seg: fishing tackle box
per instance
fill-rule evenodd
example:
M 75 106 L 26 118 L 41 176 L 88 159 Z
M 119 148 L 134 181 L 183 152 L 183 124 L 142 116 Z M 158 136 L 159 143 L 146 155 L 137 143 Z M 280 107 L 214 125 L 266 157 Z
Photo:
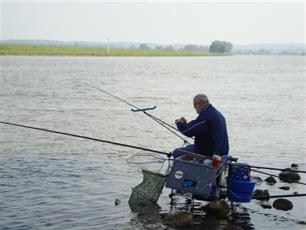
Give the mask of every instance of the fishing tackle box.
M 206 156 L 190 153 L 188 153 L 174 160 L 171 170 L 167 178 L 166 187 L 174 189 L 191 193 L 205 199 L 206 198 L 210 198 L 217 189 L 217 177 L 222 174 L 226 167 L 226 163 L 222 162 L 217 166 L 212 166 L 212 158 Z

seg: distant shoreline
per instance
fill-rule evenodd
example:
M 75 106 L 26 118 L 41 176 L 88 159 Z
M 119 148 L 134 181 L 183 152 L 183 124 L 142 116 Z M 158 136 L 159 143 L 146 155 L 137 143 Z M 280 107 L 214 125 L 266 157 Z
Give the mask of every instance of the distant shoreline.
M 217 53 L 213 53 L 206 51 L 198 51 L 176 50 L 145 49 L 129 48 L 113 48 L 109 49 L 105 48 L 89 47 L 67 46 L 45 45 L 40 45 L 4 44 L 0 44 L 0 56 L 11 56 L 15 55 L 28 56 L 100 56 L 104 57 L 111 56 L 149 56 L 167 56 L 171 57 L 180 56 L 228 56 L 231 54 Z

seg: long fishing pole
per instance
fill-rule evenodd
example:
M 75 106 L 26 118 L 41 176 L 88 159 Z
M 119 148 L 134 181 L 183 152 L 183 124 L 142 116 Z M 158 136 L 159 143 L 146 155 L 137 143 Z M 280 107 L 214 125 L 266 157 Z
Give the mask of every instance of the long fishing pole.
M 255 196 L 251 198 L 253 199 L 261 199 L 276 198 L 291 197 L 299 197 L 306 196 L 306 193 L 302 194 L 295 194 L 279 195 L 263 196 Z
M 259 166 L 254 166 L 250 165 L 250 168 L 265 169 L 270 170 L 283 171 L 287 171 L 289 170 L 278 168 L 269 167 Z M 304 171 L 292 169 L 293 172 L 304 173 L 306 173 L 306 171 Z
M 31 129 L 43 131 L 53 133 L 80 138 L 90 140 L 106 143 L 121 146 L 136 149 L 162 154 L 167 155 L 169 158 L 171 155 L 171 153 L 150 149 L 132 145 L 106 140 L 95 138 L 85 136 L 81 135 L 74 134 L 63 132 L 53 130 L 42 128 L 24 125 L 13 123 L 1 121 L 0 122 L 2 124 L 19 127 Z
M 267 175 L 280 179 L 280 177 L 279 176 L 264 172 L 258 170 L 252 169 L 252 171 L 266 175 Z M 298 184 L 306 185 L 306 183 L 297 181 L 291 181 Z
M 280 168 L 267 167 L 263 166 L 257 166 L 249 165 L 250 168 L 265 169 L 269 170 L 284 171 L 290 171 L 290 169 L 288 170 Z M 292 169 L 293 172 L 302 173 L 306 173 L 306 171 Z M 236 165 L 234 164 L 228 163 L 230 164 L 228 165 Z
M 88 86 L 96 89 L 118 100 L 119 100 L 124 103 L 130 106 L 139 111 L 141 111 L 146 115 L 164 127 L 172 133 L 184 141 L 184 143 L 190 144 L 188 141 L 176 133 L 172 130 L 170 129 L 173 129 L 179 132 L 179 130 L 175 127 L 167 123 L 153 115 L 148 113 L 144 110 L 143 110 L 136 106 L 123 99 L 119 98 L 119 97 L 112 94 L 106 91 L 91 85 L 87 84 L 86 85 Z

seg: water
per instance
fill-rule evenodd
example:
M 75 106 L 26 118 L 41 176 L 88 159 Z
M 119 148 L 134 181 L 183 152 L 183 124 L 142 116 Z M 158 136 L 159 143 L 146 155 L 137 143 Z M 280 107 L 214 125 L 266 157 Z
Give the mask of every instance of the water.
M 215 107 L 222 111 L 227 120 L 230 139 L 231 154 L 240 160 L 251 164 L 285 168 L 294 162 L 299 164 L 301 170 L 306 170 L 305 161 L 305 58 L 300 56 L 234 56 L 232 57 L 147 57 L 112 57 L 108 58 L 92 57 L 0 57 L 1 65 L 0 88 L 0 120 L 46 128 L 135 145 L 167 152 L 182 145 L 182 141 L 141 113 L 130 112 L 130 107 L 86 85 L 91 84 L 119 96 L 140 107 L 157 106 L 154 115 L 172 124 L 175 118 L 184 116 L 189 120 L 195 116 L 191 97 L 200 92 L 206 93 Z M 128 161 L 129 157 L 145 152 L 101 143 L 37 131 L 0 125 L 0 229 L 162 229 L 167 227 L 159 215 L 169 212 L 171 208 L 168 196 L 171 190 L 165 188 L 159 200 L 159 207 L 152 207 L 141 210 L 131 209 L 127 203 L 132 188 L 142 181 L 141 168 L 159 169 L 161 165 L 156 158 L 141 156 L 132 159 L 141 162 L 154 162 L 150 164 L 134 164 Z M 232 221 L 246 229 L 304 229 L 304 225 L 297 222 L 306 220 L 305 197 L 290 199 L 294 206 L 293 210 L 284 212 L 273 209 L 266 210 L 261 208 L 257 201 L 242 205 L 240 214 Z M 262 183 L 258 188 L 268 188 L 271 194 L 282 194 L 305 191 L 305 185 L 292 184 L 289 191 L 284 191 L 277 188 L 287 184 L 280 182 L 271 187 Z M 222 223 L 218 223 L 213 226 L 217 229 L 222 229 Z M 253 174 L 264 179 L 265 175 Z M 119 199 L 119 204 L 115 206 L 115 199 Z M 306 182 L 305 174 L 300 181 Z M 178 206 L 184 207 L 183 201 Z M 194 228 L 201 228 L 198 223 Z

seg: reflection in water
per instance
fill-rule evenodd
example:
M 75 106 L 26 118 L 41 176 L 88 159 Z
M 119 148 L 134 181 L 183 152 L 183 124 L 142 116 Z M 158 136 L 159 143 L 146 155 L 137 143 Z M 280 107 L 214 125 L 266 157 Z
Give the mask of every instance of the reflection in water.
M 207 212 L 203 212 L 203 209 L 205 209 L 205 205 L 204 207 L 200 207 L 201 212 L 198 211 L 194 216 L 194 220 L 198 222 L 198 229 L 209 229 L 213 230 L 232 229 L 240 229 L 249 230 L 254 229 L 252 224 L 251 221 L 250 214 L 249 214 L 247 209 L 240 206 L 231 207 L 229 214 L 227 217 L 217 216 L 212 213 Z
M 132 212 L 132 213 L 137 214 L 130 221 L 132 226 L 137 226 L 141 225 L 145 229 L 166 229 L 166 226 L 162 224 L 162 220 L 159 212 L 160 212 L 161 207 L 156 204 L 151 203 L 153 204 L 147 204 L 146 206 L 142 205 L 133 204 L 132 206 L 130 203 L 130 208 Z
M 141 227 L 145 229 L 191 229 L 199 229 L 222 230 L 237 229 L 252 230 L 254 229 L 248 209 L 240 205 L 232 206 L 229 215 L 226 217 L 215 216 L 214 213 L 208 213 L 206 207 L 209 202 L 199 201 L 195 201 L 191 210 L 191 212 L 189 212 L 191 204 L 187 202 L 183 196 L 176 196 L 170 204 L 169 202 L 170 210 L 167 212 L 162 211 L 160 206 L 153 203 L 145 206 L 141 205 L 130 205 L 131 211 L 136 215 L 131 220 L 131 225 Z
M 246 230 L 250 230 L 254 229 L 253 225 L 251 222 L 251 217 L 249 213 L 248 209 L 240 205 L 236 205 L 236 206 L 233 205 L 231 210 L 231 214 L 230 219 L 231 217 L 231 223 L 234 225 L 240 226 L 242 228 Z

